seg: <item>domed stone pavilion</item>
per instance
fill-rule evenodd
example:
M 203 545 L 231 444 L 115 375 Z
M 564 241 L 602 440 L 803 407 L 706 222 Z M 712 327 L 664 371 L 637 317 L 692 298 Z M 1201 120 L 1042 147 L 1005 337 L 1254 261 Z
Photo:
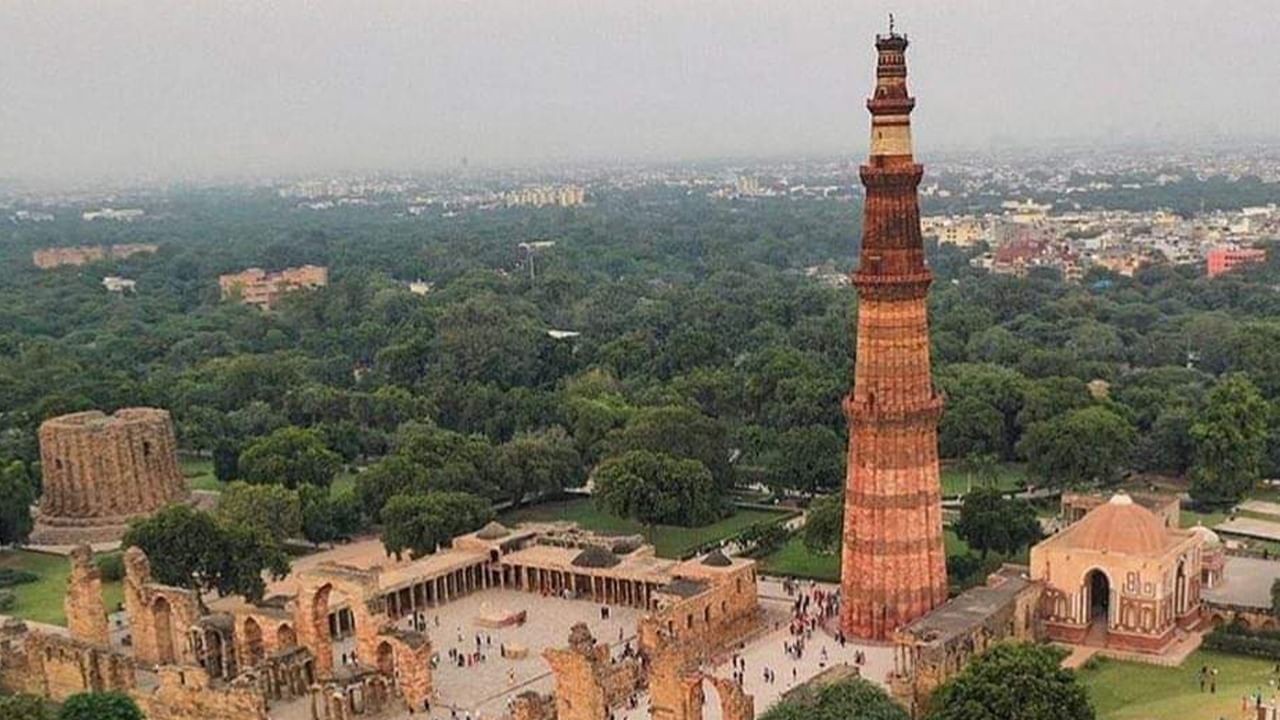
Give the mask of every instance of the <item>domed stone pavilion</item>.
M 1168 527 L 1156 514 L 1133 501 L 1128 495 L 1119 493 L 1064 530 L 1032 548 L 1030 560 L 1032 578 L 1044 584 L 1041 609 L 1046 633 L 1050 639 L 1071 643 L 1085 643 L 1132 651 L 1160 653 L 1174 642 L 1178 628 L 1189 628 L 1199 623 L 1203 552 L 1206 539 L 1202 533 Z

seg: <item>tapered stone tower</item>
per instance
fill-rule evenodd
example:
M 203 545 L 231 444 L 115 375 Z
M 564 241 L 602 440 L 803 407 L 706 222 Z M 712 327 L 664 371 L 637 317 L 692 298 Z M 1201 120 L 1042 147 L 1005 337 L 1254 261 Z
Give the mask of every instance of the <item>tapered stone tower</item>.
M 859 298 L 854 388 L 843 404 L 850 425 L 843 539 L 841 627 L 847 636 L 886 641 L 894 630 L 946 601 L 947 586 L 941 516 L 937 428 L 943 402 L 932 385 L 926 299 L 932 276 L 925 264 L 916 191 L 924 169 L 914 162 L 909 117 L 915 102 L 906 89 L 906 36 L 895 33 L 891 21 L 889 34 L 876 36 L 878 58 L 874 96 L 866 102 L 872 117 L 870 158 L 859 170 L 866 194 L 860 263 L 852 278 Z

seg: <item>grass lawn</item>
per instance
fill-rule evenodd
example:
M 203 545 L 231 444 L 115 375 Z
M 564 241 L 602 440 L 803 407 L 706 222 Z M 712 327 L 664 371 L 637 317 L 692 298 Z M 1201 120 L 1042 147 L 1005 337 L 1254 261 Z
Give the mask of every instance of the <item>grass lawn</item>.
M 762 559 L 762 572 L 772 575 L 788 576 L 830 582 L 839 582 L 841 558 L 838 554 L 823 555 L 811 552 L 804 544 L 802 538 L 797 535 L 790 538 L 782 548 Z
M 1272 693 L 1269 682 L 1274 664 L 1266 660 L 1198 650 L 1177 668 L 1099 659 L 1094 667 L 1080 670 L 1078 674 L 1093 700 L 1099 720 L 1142 720 L 1170 718 L 1192 720 L 1241 717 L 1241 698 L 1260 689 L 1268 699 Z M 1204 665 L 1218 668 L 1217 694 L 1200 693 L 1196 673 Z
M 213 463 L 211 459 L 198 457 L 180 456 L 179 461 L 180 468 L 183 474 L 187 479 L 189 487 L 193 490 L 216 491 L 221 491 L 223 485 L 215 476 L 213 470 Z
M 616 517 L 599 511 L 590 499 L 584 498 L 536 505 L 505 513 L 500 517 L 500 521 L 507 524 L 532 521 L 574 521 L 585 529 L 608 534 L 645 534 L 645 528 L 635 521 Z M 670 558 L 678 558 L 700 545 L 731 536 L 753 524 L 778 520 L 781 513 L 756 510 L 739 510 L 735 514 L 716 523 L 698 528 L 688 528 L 672 526 L 656 526 L 653 537 L 657 555 Z
M 41 577 L 36 582 L 13 586 L 18 605 L 8 614 L 32 621 L 58 625 L 66 625 L 63 603 L 66 592 L 66 581 L 70 571 L 70 563 L 65 557 L 17 550 L 0 550 L 0 567 L 19 569 L 35 573 Z M 122 600 L 122 587 L 120 582 L 104 583 L 104 601 L 108 612 L 113 611 Z
M 946 463 L 941 468 L 941 483 L 944 496 L 953 496 L 967 493 L 971 486 L 980 487 L 980 482 L 969 474 L 963 471 L 958 463 Z M 1002 490 L 1013 490 L 1022 486 L 1026 480 L 1026 472 L 1025 465 L 1021 463 L 1002 463 L 996 467 L 995 486 Z
M 779 575 L 833 582 L 839 581 L 840 572 L 840 558 L 837 554 L 824 555 L 812 552 L 805 546 L 801 537 L 797 535 L 789 539 L 787 543 L 779 550 L 762 559 L 763 572 L 773 575 Z M 964 554 L 970 551 L 968 545 L 948 528 L 944 528 L 944 542 L 948 556 Z M 1010 559 L 1014 562 L 1026 562 L 1024 557 Z

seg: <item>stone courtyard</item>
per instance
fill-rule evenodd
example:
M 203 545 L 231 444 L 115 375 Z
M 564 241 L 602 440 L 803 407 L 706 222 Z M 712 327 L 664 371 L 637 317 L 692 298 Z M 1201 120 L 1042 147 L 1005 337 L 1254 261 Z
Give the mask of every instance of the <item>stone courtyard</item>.
M 544 650 L 563 646 L 573 624 L 584 623 L 601 643 L 608 644 L 615 659 L 627 645 L 636 646 L 636 627 L 644 611 L 634 608 L 610 606 L 608 620 L 601 619 L 601 604 L 511 590 L 493 589 L 451 602 L 424 614 L 427 632 L 432 636 L 439 663 L 433 674 L 435 693 L 430 714 L 402 711 L 385 717 L 490 720 L 509 715 L 509 701 L 523 692 L 553 693 L 556 684 L 553 674 L 542 654 Z M 865 656 L 860 675 L 883 686 L 893 666 L 893 647 L 847 642 L 843 649 L 833 636 L 820 628 L 814 631 L 800 660 L 786 654 L 785 645 L 795 640 L 788 628 L 792 601 L 777 580 L 762 578 L 757 586 L 766 624 L 763 632 L 747 642 L 737 655 L 745 664 L 743 689 L 755 698 L 757 714 L 769 709 L 787 692 L 838 664 L 854 665 L 859 651 Z M 476 620 L 483 615 L 527 611 L 527 623 L 498 629 L 481 627 Z M 309 704 L 304 699 L 272 707 L 271 718 L 282 720 L 310 720 Z M 635 709 L 619 708 L 614 713 L 615 720 L 646 720 L 649 716 L 649 694 L 639 693 Z M 703 665 L 706 674 L 726 678 L 733 676 L 734 653 L 726 653 Z M 477 634 L 485 661 L 465 668 L 450 661 L 450 650 L 475 652 Z M 707 700 L 703 713 L 705 720 L 721 720 L 721 706 L 711 683 L 705 684 Z M 522 648 L 522 658 L 504 658 L 499 655 L 501 646 Z M 336 662 L 354 646 L 350 639 L 335 644 Z M 802 589 L 838 590 L 837 585 L 804 583 Z M 763 675 L 766 666 L 776 674 L 775 682 L 767 683 Z M 414 618 L 404 618 L 399 625 L 411 630 Z

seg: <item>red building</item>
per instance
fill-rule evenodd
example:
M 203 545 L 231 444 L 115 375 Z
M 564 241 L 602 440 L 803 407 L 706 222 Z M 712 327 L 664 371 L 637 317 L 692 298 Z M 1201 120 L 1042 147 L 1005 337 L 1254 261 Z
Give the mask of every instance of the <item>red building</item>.
M 907 92 L 905 55 L 908 40 L 891 29 L 888 35 L 877 36 L 877 78 L 874 96 L 866 102 L 872 117 L 870 158 L 859 170 L 866 195 L 860 263 L 852 278 L 859 297 L 854 389 L 843 405 L 850 426 L 842 559 L 841 629 L 849 636 L 885 641 L 899 627 L 927 613 L 948 599 L 938 459 L 937 426 L 943 403 L 932 384 L 926 302 L 932 276 L 925 264 L 917 192 L 924 168 L 914 162 L 909 117 L 915 101 Z
M 1207 254 L 1207 276 L 1212 278 L 1240 267 L 1255 264 L 1265 263 L 1266 259 L 1266 250 L 1257 248 L 1242 248 L 1223 246 L 1211 249 Z

